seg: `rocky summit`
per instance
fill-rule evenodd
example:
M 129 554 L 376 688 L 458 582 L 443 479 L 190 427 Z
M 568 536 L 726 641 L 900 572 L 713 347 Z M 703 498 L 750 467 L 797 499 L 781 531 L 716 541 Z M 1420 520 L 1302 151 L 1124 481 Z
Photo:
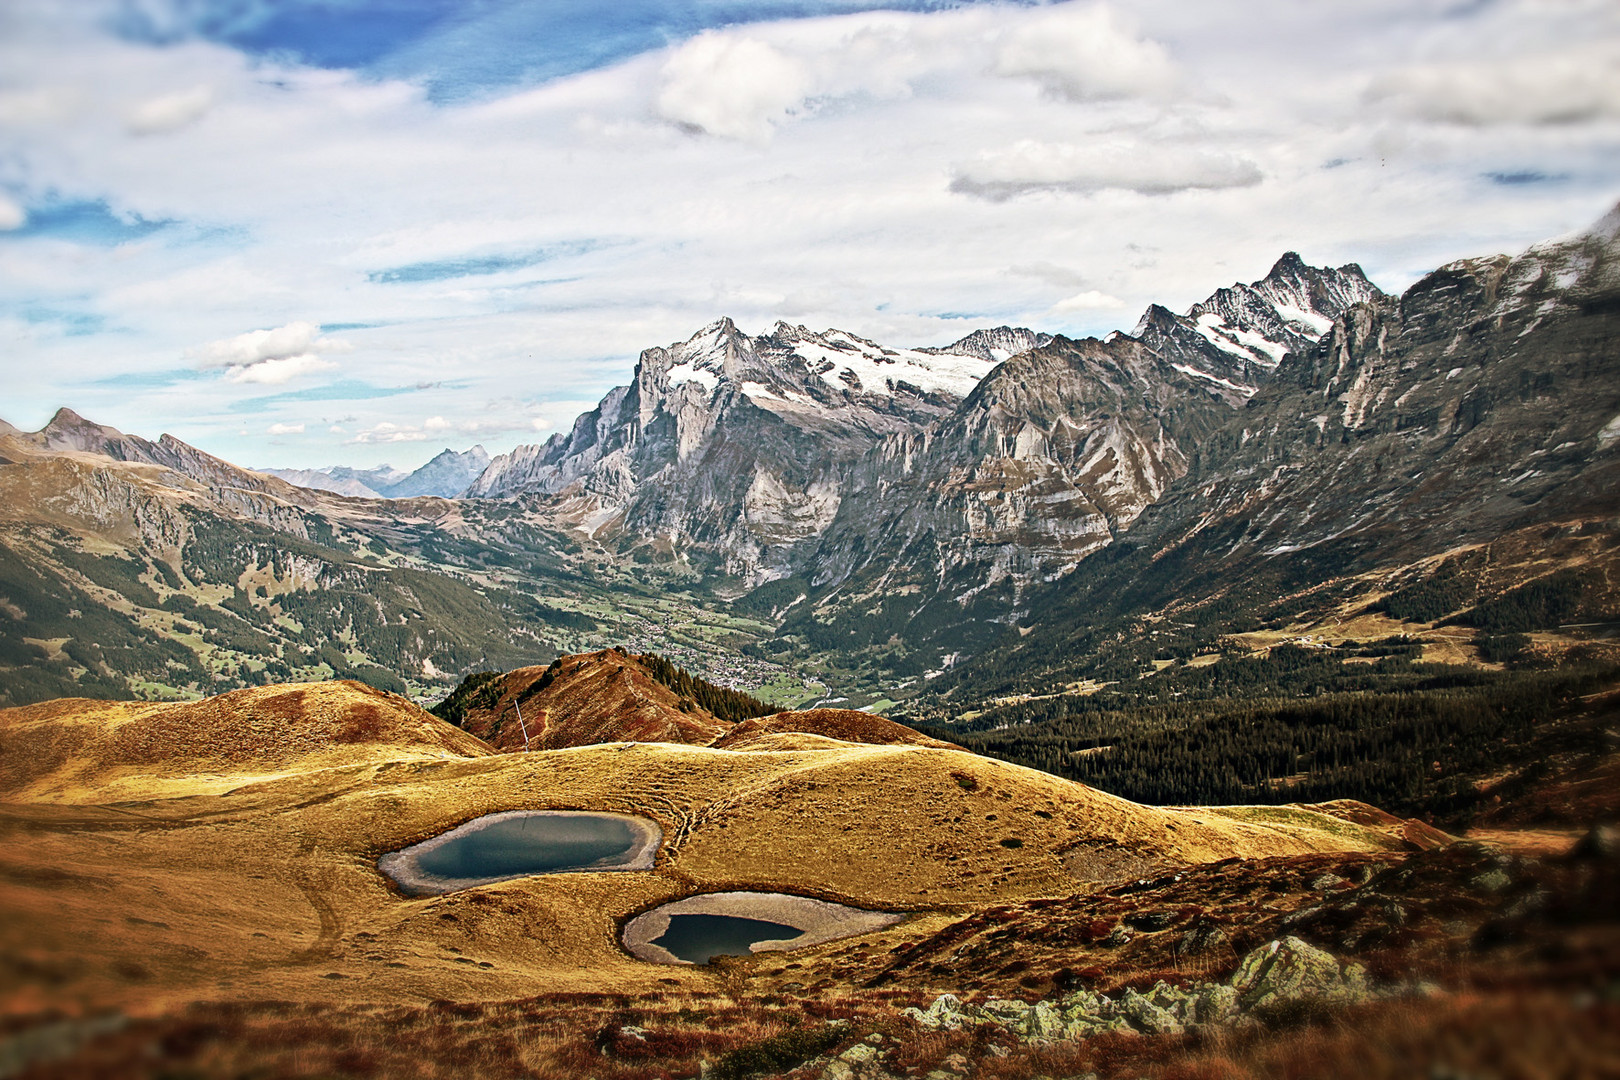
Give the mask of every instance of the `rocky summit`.
M 986 586 L 1006 580 L 1015 588 L 1061 573 L 1124 530 L 1186 470 L 1191 449 L 1252 395 L 1287 353 L 1313 344 L 1349 306 L 1379 294 L 1358 268 L 1316 269 L 1289 254 L 1260 282 L 1223 289 L 1180 316 L 1156 306 L 1144 315 L 1135 335 L 1114 334 L 1106 341 L 1072 342 L 1010 327 L 981 330 L 940 349 L 890 349 L 837 329 L 818 333 L 784 323 L 755 338 L 722 319 L 681 343 L 642 352 L 632 385 L 616 388 L 565 435 L 497 457 L 466 490 L 467 497 L 514 497 L 595 541 L 699 564 L 752 586 L 800 574 L 822 589 L 839 587 L 878 567 L 938 571 Z M 905 584 L 937 591 L 938 572 L 909 575 Z

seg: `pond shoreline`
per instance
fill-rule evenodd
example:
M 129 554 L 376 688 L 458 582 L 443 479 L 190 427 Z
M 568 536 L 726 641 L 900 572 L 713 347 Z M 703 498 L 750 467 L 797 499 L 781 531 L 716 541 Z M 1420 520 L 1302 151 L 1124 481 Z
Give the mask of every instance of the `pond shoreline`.
M 611 812 L 560 810 L 512 810 L 483 815 L 420 842 L 377 858 L 376 868 L 395 883 L 401 892 L 411 896 L 439 895 L 496 882 L 546 874 L 588 872 L 652 870 L 663 837 L 659 824 L 645 817 Z M 482 875 L 450 876 L 436 873 L 423 865 L 424 860 L 442 859 L 444 847 L 473 840 L 483 831 L 514 821 L 533 821 L 565 826 L 574 832 L 595 822 L 610 823 L 624 830 L 626 835 L 621 850 L 576 864 L 545 866 L 543 856 L 537 856 L 536 868 Z M 536 836 L 535 851 L 543 851 L 545 835 Z

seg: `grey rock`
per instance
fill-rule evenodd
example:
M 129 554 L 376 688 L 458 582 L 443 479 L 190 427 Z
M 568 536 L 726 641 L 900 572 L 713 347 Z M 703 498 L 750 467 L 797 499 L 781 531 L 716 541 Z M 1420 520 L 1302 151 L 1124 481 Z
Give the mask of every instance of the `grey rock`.
M 1184 934 L 1180 941 L 1180 947 L 1183 952 L 1190 955 L 1198 955 L 1228 946 L 1229 940 L 1225 932 L 1219 927 L 1212 924 L 1204 924 L 1195 927 Z
M 1132 990 L 1126 990 L 1120 1000 L 1120 1010 L 1124 1018 L 1137 1030 L 1145 1034 L 1178 1034 L 1183 1030 L 1183 1026 L 1172 1013 Z
M 1259 947 L 1244 957 L 1228 984 L 1238 993 L 1240 1006 L 1246 1011 L 1281 1001 L 1315 997 L 1356 997 L 1364 992 L 1364 979 L 1357 977 L 1348 978 L 1335 957 L 1294 937 L 1289 936 Z
M 1191 1014 L 1192 1021 L 1199 1024 L 1223 1024 L 1238 1013 L 1238 991 L 1232 986 L 1217 984 L 1200 987 L 1193 995 Z

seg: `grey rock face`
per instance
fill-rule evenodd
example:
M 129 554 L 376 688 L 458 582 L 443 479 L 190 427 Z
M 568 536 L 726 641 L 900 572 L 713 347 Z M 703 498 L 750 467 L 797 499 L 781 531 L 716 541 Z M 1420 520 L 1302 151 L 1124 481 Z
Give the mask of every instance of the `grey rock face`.
M 1223 288 L 1179 317 L 1155 304 L 1141 317 L 1133 336 L 1182 371 L 1204 382 L 1237 405 L 1251 396 L 1288 354 L 1309 351 L 1347 309 L 1382 295 L 1355 263 L 1334 270 L 1309 267 L 1294 252 L 1288 252 L 1260 282 Z
M 523 496 L 564 524 L 620 546 L 652 545 L 675 557 L 701 554 L 707 563 L 754 584 L 797 573 L 813 579 L 814 597 L 842 588 L 851 597 L 898 587 L 927 597 L 944 590 L 961 601 L 1006 582 L 1015 594 L 1032 582 L 1059 575 L 1126 529 L 1189 465 L 1189 450 L 1241 404 L 1287 351 L 1312 342 L 1348 302 L 1377 292 L 1355 268 L 1316 270 L 1287 257 L 1264 280 L 1223 290 L 1182 316 L 1156 309 L 1144 317 L 1142 336 L 1076 343 L 1009 327 L 980 330 L 945 348 L 891 349 L 836 329 L 818 333 L 784 323 L 755 338 L 723 319 L 681 343 L 642 352 L 633 384 L 615 389 L 565 435 L 499 456 L 466 489 L 471 497 Z M 899 559 L 906 581 L 887 575 Z
M 1239 1006 L 1247 1011 L 1279 1002 L 1309 998 L 1336 998 L 1355 999 L 1365 995 L 1365 976 L 1359 965 L 1352 964 L 1343 968 L 1335 957 L 1290 935 L 1256 949 L 1244 957 L 1228 984 L 1237 993 Z
M 759 582 L 791 571 L 805 543 L 819 537 L 836 517 L 852 472 L 886 437 L 920 429 L 946 415 L 1000 359 L 1046 340 L 1031 332 L 1004 328 L 972 335 L 958 348 L 919 350 L 890 349 L 842 331 L 815 332 L 781 322 L 759 338 L 742 334 L 730 320 L 721 320 L 681 343 L 642 352 L 633 385 L 614 389 L 595 410 L 578 418 L 571 432 L 494 459 L 466 491 L 473 497 L 531 496 L 556 514 L 559 521 L 599 538 L 629 545 L 660 542 L 679 552 L 700 551 L 728 574 Z
M 1070 991 L 1054 999 L 1030 1003 L 992 997 L 979 1006 L 964 1003 L 953 994 L 942 995 L 925 1010 L 907 1007 L 902 1013 L 926 1029 L 956 1031 L 992 1024 L 1032 1043 L 1085 1039 L 1111 1032 L 1151 1035 L 1178 1035 L 1194 1025 L 1227 1025 L 1279 1003 L 1318 998 L 1346 1004 L 1365 999 L 1371 992 L 1363 969 L 1356 963 L 1342 965 L 1330 954 L 1293 937 L 1283 937 L 1247 953 L 1227 983 L 1204 983 L 1185 988 L 1160 981 L 1144 994 L 1130 988 L 1113 997 L 1085 989 Z
M 1318 348 L 1292 354 L 1234 422 L 1198 448 L 1185 483 L 1160 506 L 1151 530 L 1160 546 L 1203 535 L 1223 537 L 1230 554 L 1245 558 L 1307 547 L 1346 536 L 1379 537 L 1384 556 L 1432 553 L 1528 524 L 1586 511 L 1612 513 L 1614 491 L 1620 487 L 1620 352 L 1614 314 L 1620 311 L 1620 251 L 1609 216 L 1585 233 L 1537 245 L 1521 255 L 1459 260 L 1424 277 L 1399 298 L 1373 297 L 1341 314 Z

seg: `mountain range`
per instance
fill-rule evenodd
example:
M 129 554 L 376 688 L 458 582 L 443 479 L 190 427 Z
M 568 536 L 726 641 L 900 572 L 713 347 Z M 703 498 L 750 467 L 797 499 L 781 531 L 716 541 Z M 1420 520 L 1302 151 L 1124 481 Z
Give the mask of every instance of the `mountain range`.
M 407 498 L 426 495 L 451 498 L 461 494 L 488 466 L 490 459 L 482 445 L 461 452 L 445 449 L 415 471 L 405 471 L 386 465 L 371 469 L 357 469 L 345 466 L 301 470 L 278 468 L 267 468 L 259 470 L 300 486 L 360 498 Z
M 739 685 L 775 680 L 958 711 L 981 698 L 1207 654 L 1258 628 L 1312 627 L 1383 612 L 1391 629 L 1427 633 L 1540 581 L 1564 598 L 1532 630 L 1608 617 L 1620 423 L 1615 332 L 1619 215 L 1588 229 L 1511 256 L 1464 259 L 1425 276 L 1398 298 L 1379 291 L 1356 265 L 1318 269 L 1289 252 L 1262 279 L 1221 289 L 1181 314 L 1150 306 L 1131 332 L 1077 341 L 1009 327 L 979 330 L 944 348 L 889 348 L 846 332 L 780 324 L 755 337 L 722 318 L 686 340 L 642 352 L 631 380 L 552 439 L 483 461 L 483 448 L 441 454 L 411 476 L 323 471 L 318 480 L 397 495 L 464 485 L 457 497 L 351 498 L 237 468 L 166 435 L 155 443 L 93 424 L 65 409 L 40 433 L 0 433 L 10 555 L 8 661 L 16 671 L 134 686 L 117 663 L 71 661 L 72 626 L 34 613 L 95 597 L 142 640 L 177 641 L 172 607 L 200 603 L 243 649 L 220 646 L 228 663 L 147 659 L 142 686 L 202 686 L 159 677 L 170 661 L 232 686 L 266 664 L 320 671 L 294 598 L 350 574 L 359 601 L 362 577 L 424 575 L 382 620 L 345 614 L 347 664 L 388 670 L 425 690 L 496 655 L 542 664 L 557 652 L 614 643 L 590 633 L 634 596 L 656 608 L 679 593 L 683 612 L 613 624 L 669 629 L 705 619 L 728 626 L 718 653 L 691 632 L 693 654 L 737 657 Z M 424 601 L 430 579 L 490 599 L 505 614 L 475 618 L 508 644 L 470 652 L 437 635 L 470 617 Z M 1458 580 L 1457 604 L 1426 619 L 1396 618 L 1385 599 Z M 277 536 L 322 548 L 302 578 L 272 556 Z M 385 630 L 414 611 L 438 622 L 433 635 Z M 22 603 L 48 564 L 59 600 Z M 202 536 L 220 552 L 209 570 L 194 565 Z M 95 576 L 141 583 L 96 593 Z M 1445 655 L 1478 663 L 1463 640 Z

